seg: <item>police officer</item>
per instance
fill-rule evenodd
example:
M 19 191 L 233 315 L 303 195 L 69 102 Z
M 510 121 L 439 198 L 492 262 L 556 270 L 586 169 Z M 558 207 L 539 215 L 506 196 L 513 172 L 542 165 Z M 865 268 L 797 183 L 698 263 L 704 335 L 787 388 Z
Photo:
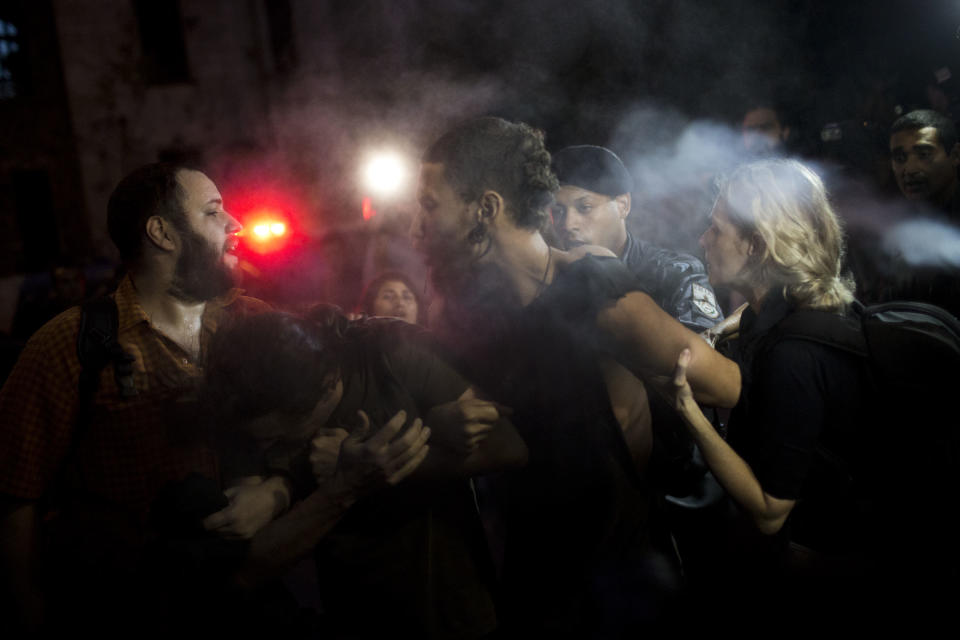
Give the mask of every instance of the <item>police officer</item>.
M 554 223 L 558 237 L 566 248 L 586 244 L 601 246 L 615 253 L 638 279 L 645 290 L 660 307 L 694 332 L 701 333 L 722 321 L 723 317 L 702 262 L 694 256 L 655 246 L 637 239 L 625 227 L 631 207 L 632 177 L 618 156 L 605 147 L 581 145 L 566 147 L 553 155 L 553 167 L 561 185 L 555 195 Z M 653 530 L 654 542 L 666 556 L 672 556 L 677 549 L 682 557 L 688 582 L 693 586 L 708 565 L 712 551 L 711 541 L 703 532 L 715 529 L 724 509 L 723 492 L 700 458 L 691 441 L 679 426 L 676 415 L 656 393 L 649 396 L 654 442 L 648 477 L 662 498 L 658 527 Z
M 605 147 L 581 145 L 565 148 L 553 155 L 553 165 L 560 184 L 559 190 L 555 193 L 554 222 L 558 236 L 567 249 L 584 244 L 601 246 L 613 252 L 637 276 L 648 293 L 660 307 L 694 332 L 701 332 L 724 319 L 702 263 L 694 256 L 655 246 L 635 238 L 626 228 L 626 220 L 631 208 L 632 177 L 618 156 Z

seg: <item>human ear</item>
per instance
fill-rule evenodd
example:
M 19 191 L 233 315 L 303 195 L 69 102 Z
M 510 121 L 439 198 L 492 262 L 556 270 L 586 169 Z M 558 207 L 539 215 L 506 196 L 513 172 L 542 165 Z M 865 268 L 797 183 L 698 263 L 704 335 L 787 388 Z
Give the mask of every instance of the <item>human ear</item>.
M 157 215 L 149 218 L 145 226 L 145 233 L 148 239 L 157 247 L 166 251 L 173 251 L 176 247 L 172 226 L 168 220 L 161 216 Z
M 501 195 L 495 191 L 489 190 L 483 193 L 479 199 L 478 222 L 484 222 L 488 223 L 492 221 L 502 212 L 505 207 L 504 201 Z
M 766 244 L 762 237 L 758 232 L 755 232 L 750 236 L 748 250 L 748 255 L 751 259 L 758 260 L 761 258 L 766 248 Z
M 620 219 L 625 220 L 629 214 L 631 209 L 631 193 L 626 193 L 615 197 L 614 200 L 616 202 Z

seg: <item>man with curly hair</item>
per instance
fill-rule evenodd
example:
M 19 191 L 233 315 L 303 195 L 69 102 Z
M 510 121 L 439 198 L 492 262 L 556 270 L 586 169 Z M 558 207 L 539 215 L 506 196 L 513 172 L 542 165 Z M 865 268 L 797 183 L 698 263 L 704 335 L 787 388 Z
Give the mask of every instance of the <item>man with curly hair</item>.
M 455 352 L 466 375 L 494 399 L 514 409 L 514 423 L 530 450 L 528 467 L 505 475 L 493 492 L 505 526 L 503 570 L 505 623 L 510 632 L 565 637 L 605 634 L 617 637 L 636 630 L 658 614 L 659 570 L 649 552 L 647 514 L 650 493 L 643 475 L 650 448 L 649 412 L 643 385 L 630 373 L 670 374 L 678 348 L 690 347 L 697 363 L 695 391 L 699 398 L 731 407 L 739 393 L 739 371 L 692 333 L 660 310 L 613 254 L 595 255 L 587 248 L 566 252 L 549 247 L 541 233 L 557 183 L 541 133 L 524 124 L 482 117 L 465 123 L 444 134 L 424 153 L 418 196 L 421 207 L 411 230 L 416 245 L 424 252 L 444 306 L 433 314 L 443 341 Z

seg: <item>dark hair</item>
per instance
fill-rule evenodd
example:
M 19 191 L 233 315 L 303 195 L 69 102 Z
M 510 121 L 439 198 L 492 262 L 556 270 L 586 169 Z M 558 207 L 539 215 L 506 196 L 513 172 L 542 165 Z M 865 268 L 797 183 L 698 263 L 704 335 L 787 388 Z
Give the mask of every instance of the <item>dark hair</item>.
M 107 207 L 107 224 L 110 237 L 117 248 L 124 263 L 129 264 L 136 262 L 142 255 L 146 222 L 153 215 L 167 216 L 175 226 L 183 223 L 183 189 L 177 179 L 178 173 L 184 170 L 196 170 L 185 165 L 166 163 L 154 163 L 140 167 L 124 177 L 112 192 Z
M 747 113 L 762 109 L 767 109 L 773 111 L 781 125 L 785 124 L 786 110 L 782 101 L 766 96 L 753 96 L 743 102 L 744 107 L 741 112 L 741 120 Z
M 957 132 L 955 123 L 948 117 L 936 111 L 930 110 L 914 110 L 898 118 L 893 124 L 890 131 L 891 136 L 895 133 L 907 130 L 914 130 L 930 127 L 936 128 L 938 140 L 945 150 L 949 154 L 957 142 Z
M 373 310 L 374 302 L 378 294 L 381 287 L 388 282 L 392 282 L 397 281 L 403 283 L 412 294 L 417 304 L 417 320 L 420 322 L 423 309 L 423 301 L 421 296 L 417 291 L 413 282 L 410 278 L 401 272 L 395 271 L 388 271 L 382 273 L 374 278 L 366 285 L 357 308 L 359 312 L 369 315 L 373 315 Z
M 425 163 L 439 163 L 443 165 L 445 178 L 463 199 L 468 202 L 479 198 L 484 190 L 491 189 L 500 194 L 507 203 L 513 222 L 523 228 L 540 230 L 548 218 L 546 208 L 552 200 L 552 194 L 558 187 L 557 180 L 551 169 L 551 158 L 545 147 L 543 133 L 524 123 L 514 123 L 495 117 L 484 117 L 464 122 L 446 133 L 427 149 L 422 159 Z
M 262 416 L 276 411 L 293 416 L 308 415 L 331 385 L 331 376 L 338 373 L 342 340 L 336 333 L 316 322 L 284 312 L 269 312 L 235 319 L 217 331 L 210 345 L 202 397 L 203 405 L 218 425 L 224 426 Z

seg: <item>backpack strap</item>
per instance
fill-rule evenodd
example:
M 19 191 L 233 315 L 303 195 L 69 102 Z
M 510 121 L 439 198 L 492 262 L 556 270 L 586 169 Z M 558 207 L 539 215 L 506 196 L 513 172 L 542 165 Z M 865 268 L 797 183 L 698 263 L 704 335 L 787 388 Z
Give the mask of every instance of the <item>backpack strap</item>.
M 69 492 L 71 469 L 81 444 L 91 424 L 93 409 L 93 401 L 97 391 L 101 372 L 112 362 L 120 395 L 126 399 L 137 395 L 133 377 L 133 367 L 134 357 L 126 353 L 116 340 L 119 322 L 117 307 L 114 298 L 103 296 L 85 302 L 81 307 L 81 317 L 77 340 L 77 353 L 81 368 L 78 385 L 78 405 L 74 431 L 50 495 L 47 499 L 48 518 L 53 517 L 64 506 Z
M 859 314 L 853 317 L 845 316 L 832 312 L 810 309 L 801 309 L 792 313 L 781 321 L 770 333 L 774 342 L 784 338 L 797 338 L 839 349 L 858 356 L 867 356 L 869 352 L 867 342 L 862 329 Z
M 84 302 L 81 308 L 81 318 L 77 344 L 78 354 L 81 367 L 78 389 L 78 406 L 77 429 L 74 439 L 74 444 L 88 427 L 91 416 L 94 397 L 99 386 L 99 380 L 101 371 L 112 362 L 114 366 L 114 374 L 121 397 L 128 398 L 138 395 L 133 378 L 133 367 L 134 357 L 125 352 L 117 341 L 118 322 L 118 312 L 115 300 L 107 295 Z

